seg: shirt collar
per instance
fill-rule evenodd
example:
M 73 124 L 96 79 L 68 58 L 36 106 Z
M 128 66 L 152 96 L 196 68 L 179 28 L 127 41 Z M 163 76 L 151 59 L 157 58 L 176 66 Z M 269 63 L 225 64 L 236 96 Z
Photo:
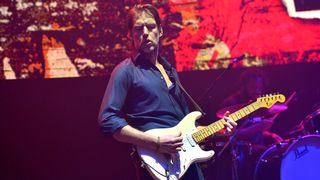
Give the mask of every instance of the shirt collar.
M 143 56 L 139 55 L 141 56 L 136 57 L 135 61 L 132 57 L 132 60 L 135 65 L 139 65 L 145 67 L 154 67 L 154 65 L 149 61 L 144 59 Z M 171 72 L 172 68 L 172 66 L 164 57 L 160 56 L 158 56 L 158 60 L 160 64 L 164 67 L 165 70 Z

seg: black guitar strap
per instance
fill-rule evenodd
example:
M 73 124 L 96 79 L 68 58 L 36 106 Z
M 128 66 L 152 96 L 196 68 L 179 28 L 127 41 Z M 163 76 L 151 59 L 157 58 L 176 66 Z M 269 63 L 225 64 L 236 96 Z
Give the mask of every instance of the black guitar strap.
M 205 113 L 200 107 L 194 100 L 191 96 L 185 89 L 182 85 L 179 80 L 177 81 L 176 82 L 180 88 L 189 99 L 195 108 L 196 110 L 201 112 L 204 117 Z
M 180 88 L 188 98 L 191 102 L 197 111 L 199 111 L 203 114 L 201 115 L 205 115 L 204 111 L 200 108 L 200 107 L 189 94 L 182 85 L 178 79 L 177 78 L 176 82 Z M 173 75 L 172 74 L 173 68 L 170 63 L 161 57 L 159 57 L 159 59 L 161 62 L 161 63 L 165 68 L 165 69 L 169 70 L 169 76 Z

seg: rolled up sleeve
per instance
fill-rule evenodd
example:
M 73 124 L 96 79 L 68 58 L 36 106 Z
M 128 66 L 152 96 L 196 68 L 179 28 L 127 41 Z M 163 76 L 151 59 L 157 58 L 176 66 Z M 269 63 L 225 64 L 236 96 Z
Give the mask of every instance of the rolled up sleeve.
M 125 101 L 130 85 L 130 78 L 127 70 L 120 65 L 115 68 L 110 77 L 100 108 L 99 116 L 98 118 L 101 129 L 105 135 L 112 135 L 116 130 L 120 129 L 128 124 L 126 120 L 121 116 L 121 111 Z

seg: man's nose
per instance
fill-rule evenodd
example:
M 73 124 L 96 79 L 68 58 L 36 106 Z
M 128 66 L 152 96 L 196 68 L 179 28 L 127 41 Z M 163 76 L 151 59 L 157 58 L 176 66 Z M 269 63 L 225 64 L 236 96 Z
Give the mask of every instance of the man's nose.
M 148 36 L 148 29 L 145 25 L 143 28 L 143 38 L 147 38 Z

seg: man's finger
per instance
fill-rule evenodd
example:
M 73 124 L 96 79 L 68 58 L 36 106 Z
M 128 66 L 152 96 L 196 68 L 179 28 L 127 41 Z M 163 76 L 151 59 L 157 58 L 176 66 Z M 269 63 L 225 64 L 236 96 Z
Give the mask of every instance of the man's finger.
M 224 126 L 227 126 L 227 128 L 232 129 L 234 127 L 229 123 L 228 122 L 224 124 L 226 125 Z
M 224 116 L 228 117 L 230 114 L 229 110 L 228 112 L 227 110 L 224 114 Z
M 234 126 L 237 126 L 237 123 L 235 121 L 231 120 L 228 122 L 230 123 Z
M 177 148 L 182 146 L 184 144 L 181 142 L 177 143 L 175 143 L 174 142 L 173 147 Z
M 171 142 L 173 143 L 178 142 L 182 142 L 183 139 L 182 136 L 178 136 L 180 137 L 173 138 Z

